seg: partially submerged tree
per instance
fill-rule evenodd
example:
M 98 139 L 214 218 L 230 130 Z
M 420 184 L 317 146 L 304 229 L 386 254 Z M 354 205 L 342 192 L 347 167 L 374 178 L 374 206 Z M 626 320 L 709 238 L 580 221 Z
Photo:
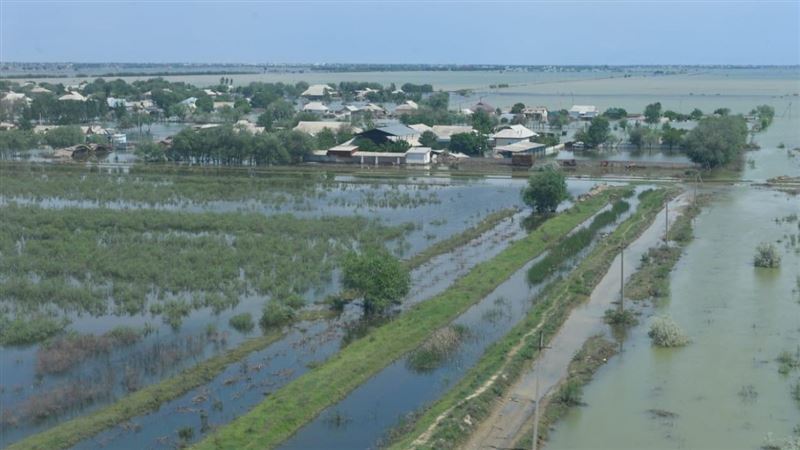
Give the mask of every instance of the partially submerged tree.
M 575 134 L 576 140 L 582 141 L 590 148 L 595 148 L 609 141 L 610 135 L 610 125 L 608 119 L 602 116 L 593 118 L 589 127 L 586 131 L 581 130 Z
M 688 344 L 690 340 L 680 327 L 669 317 L 663 316 L 655 319 L 651 325 L 648 335 L 651 339 L 654 345 L 661 347 L 679 347 Z
M 744 118 L 740 116 L 712 116 L 700 120 L 697 126 L 686 134 L 685 141 L 689 158 L 694 162 L 702 164 L 705 168 L 712 168 L 726 164 L 736 159 L 746 144 L 748 130 Z
M 408 268 L 400 261 L 384 249 L 371 248 L 363 250 L 360 254 L 352 253 L 346 257 L 343 266 L 343 286 L 355 293 L 357 297 L 361 299 L 365 315 L 369 316 L 382 313 L 389 309 L 392 305 L 399 304 L 410 288 L 410 274 Z
M 523 200 L 525 204 L 531 207 L 538 213 L 554 213 L 561 202 L 569 198 L 565 176 L 559 171 L 548 168 L 533 175 L 529 180 L 529 185 L 523 192 Z
M 767 268 L 775 268 L 780 267 L 781 262 L 781 258 L 776 247 L 770 243 L 762 243 L 757 247 L 754 259 L 754 264 L 756 267 Z

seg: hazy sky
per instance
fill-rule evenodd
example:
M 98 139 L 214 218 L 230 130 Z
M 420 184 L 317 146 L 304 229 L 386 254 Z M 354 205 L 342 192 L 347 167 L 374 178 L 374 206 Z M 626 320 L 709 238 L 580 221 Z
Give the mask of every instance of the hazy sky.
M 0 61 L 141 62 L 299 62 L 561 64 L 800 64 L 800 1 L 582 1 L 543 2 L 539 1 L 491 2 L 426 1 L 336 1 L 296 2 L 274 1 L 197 2 L 185 1 L 142 1 L 137 2 L 0 0 Z

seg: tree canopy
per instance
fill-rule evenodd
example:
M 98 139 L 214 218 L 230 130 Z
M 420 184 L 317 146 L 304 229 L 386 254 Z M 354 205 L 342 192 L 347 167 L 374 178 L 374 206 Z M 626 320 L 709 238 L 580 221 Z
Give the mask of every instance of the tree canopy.
M 698 125 L 686 134 L 685 143 L 687 150 L 687 154 L 692 161 L 701 164 L 707 168 L 714 168 L 731 162 L 738 156 L 745 146 L 748 132 L 746 121 L 742 116 L 736 116 L 723 115 L 707 117 L 699 121 Z
M 585 143 L 587 147 L 596 148 L 609 140 L 610 136 L 610 123 L 604 116 L 598 116 L 593 118 L 588 129 L 585 131 L 582 130 L 576 133 L 575 138 Z
M 559 171 L 549 168 L 531 175 L 529 180 L 528 187 L 524 190 L 522 195 L 524 203 L 532 208 L 538 213 L 554 213 L 561 202 L 569 197 L 566 182 L 566 177 Z
M 371 315 L 383 313 L 395 304 L 399 304 L 410 288 L 410 274 L 408 268 L 400 261 L 384 249 L 376 248 L 368 248 L 359 254 L 351 253 L 345 258 L 342 270 L 342 279 L 344 287 L 350 290 L 361 298 L 365 315 Z
M 468 155 L 481 156 L 488 150 L 488 143 L 485 136 L 469 132 L 471 133 L 461 133 L 453 134 L 450 141 L 449 148 L 450 151 L 463 153 Z
M 644 114 L 646 122 L 650 124 L 654 124 L 658 122 L 662 114 L 662 106 L 659 101 L 655 103 L 649 104 L 645 107 Z

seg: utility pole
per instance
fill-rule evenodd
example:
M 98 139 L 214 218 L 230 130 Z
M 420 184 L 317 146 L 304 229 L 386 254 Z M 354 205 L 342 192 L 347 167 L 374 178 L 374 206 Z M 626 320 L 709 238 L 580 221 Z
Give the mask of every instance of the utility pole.
M 668 217 L 669 211 L 669 199 L 666 200 L 665 209 L 665 228 L 664 243 L 668 245 L 668 239 L 669 221 Z
M 534 399 L 535 403 L 534 416 L 534 426 L 532 444 L 532 450 L 537 450 L 538 442 L 539 411 L 539 407 L 540 401 L 539 396 L 539 392 L 540 372 L 534 368 L 536 371 L 536 379 Z M 543 331 L 540 331 L 539 336 L 539 342 L 538 346 L 539 352 L 538 358 L 539 356 L 540 358 L 542 349 L 549 348 L 544 346 L 543 339 Z
M 624 242 L 620 244 L 620 268 L 621 266 L 620 273 L 620 303 L 619 310 L 621 315 L 624 311 Z

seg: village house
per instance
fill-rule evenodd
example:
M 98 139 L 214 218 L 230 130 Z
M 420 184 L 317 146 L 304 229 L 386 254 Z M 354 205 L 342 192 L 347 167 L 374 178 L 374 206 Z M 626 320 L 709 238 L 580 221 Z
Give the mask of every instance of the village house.
M 404 114 L 409 114 L 415 112 L 420 108 L 417 103 L 411 100 L 407 100 L 407 101 L 401 104 L 396 107 L 394 112 L 396 116 L 400 116 Z
M 329 97 L 335 94 L 335 90 L 331 86 L 324 84 L 317 84 L 313 85 L 310 85 L 300 96 L 312 100 L 321 100 L 325 98 L 325 97 Z
M 336 132 L 343 128 L 347 128 L 350 127 L 353 133 L 360 133 L 362 130 L 356 127 L 351 127 L 349 123 L 345 122 L 331 121 L 301 121 L 292 129 L 306 133 L 312 136 L 315 136 L 324 129 L 329 129 L 334 132 Z
M 414 147 L 405 152 L 405 163 L 409 165 L 424 165 L 432 163 L 432 149 L 428 147 Z
M 324 104 L 316 101 L 312 101 L 303 106 L 303 111 L 321 115 L 327 114 L 329 112 L 329 108 Z
M 570 117 L 575 120 L 590 120 L 598 115 L 598 110 L 596 106 L 592 105 L 573 105 L 568 112 Z
M 437 136 L 437 141 L 441 144 L 445 146 L 449 145 L 451 138 L 454 134 L 473 133 L 476 131 L 471 126 L 463 125 L 434 125 L 432 128 L 433 133 Z
M 23 93 L 18 93 L 11 91 L 7 93 L 2 97 L 2 102 L 7 104 L 22 103 L 29 104 L 32 100 Z
M 542 106 L 536 106 L 534 107 L 527 107 L 523 109 L 523 114 L 529 119 L 539 122 L 548 122 L 548 111 L 546 107 Z
M 500 130 L 491 136 L 495 146 L 503 146 L 529 140 L 533 137 L 538 136 L 538 134 L 521 125 L 511 125 Z
M 375 128 L 358 133 L 356 136 L 370 140 L 377 145 L 381 145 L 390 142 L 406 141 L 413 146 L 418 144 L 418 139 L 421 134 L 414 129 L 402 124 L 395 124 L 377 128 Z
M 492 115 L 496 113 L 496 108 L 489 104 L 482 101 L 481 100 L 470 109 L 471 113 L 476 113 L 480 111 L 486 112 L 487 114 Z
M 47 94 L 52 93 L 52 91 L 46 88 L 39 86 L 33 87 L 30 91 L 31 94 Z
M 88 99 L 87 98 L 78 92 L 69 92 L 66 94 L 58 98 L 59 101 L 79 101 L 84 102 Z
M 536 157 L 541 157 L 545 156 L 545 145 L 528 141 L 520 141 L 514 143 L 497 146 L 493 149 L 495 153 L 506 158 L 510 158 L 516 155 L 530 155 Z

